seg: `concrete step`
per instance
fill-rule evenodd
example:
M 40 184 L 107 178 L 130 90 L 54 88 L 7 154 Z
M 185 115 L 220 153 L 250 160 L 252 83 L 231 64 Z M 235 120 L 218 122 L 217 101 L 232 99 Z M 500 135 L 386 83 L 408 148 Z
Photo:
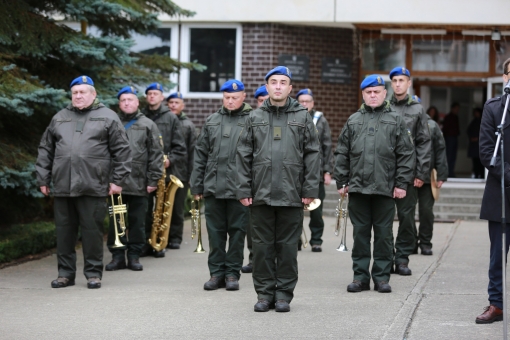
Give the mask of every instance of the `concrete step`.
M 434 214 L 436 219 L 453 220 L 459 219 L 466 220 L 475 220 L 479 219 L 479 215 L 485 184 L 483 181 L 470 181 L 451 179 L 445 183 L 441 189 L 439 199 L 434 206 Z M 326 197 L 323 203 L 323 214 L 326 216 L 336 216 L 335 211 L 338 204 L 339 195 L 336 189 L 336 185 L 333 183 L 326 187 Z M 416 210 L 416 218 L 418 218 L 418 207 Z

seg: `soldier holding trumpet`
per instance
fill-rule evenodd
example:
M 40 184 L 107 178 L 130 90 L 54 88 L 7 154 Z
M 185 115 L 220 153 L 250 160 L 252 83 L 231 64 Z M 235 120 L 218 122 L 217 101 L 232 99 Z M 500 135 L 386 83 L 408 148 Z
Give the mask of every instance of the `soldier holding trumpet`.
M 370 75 L 363 80 L 361 87 L 364 103 L 358 111 L 350 116 L 339 137 L 335 155 L 336 164 L 334 174 L 339 194 L 343 196 L 349 193 L 349 214 L 353 227 L 354 242 L 352 252 L 354 280 L 347 288 L 347 292 L 359 292 L 370 289 L 370 279 L 374 280 L 374 290 L 384 293 L 392 292 L 389 281 L 393 255 L 392 246 L 392 224 L 395 213 L 395 205 L 394 198 L 399 199 L 406 196 L 407 183 L 411 183 L 413 174 L 414 152 L 411 139 L 406 128 L 403 119 L 392 110 L 390 104 L 385 100 L 386 92 L 383 79 L 377 75 Z M 374 229 L 374 261 L 371 273 L 369 269 L 371 259 L 370 248 L 371 233 Z

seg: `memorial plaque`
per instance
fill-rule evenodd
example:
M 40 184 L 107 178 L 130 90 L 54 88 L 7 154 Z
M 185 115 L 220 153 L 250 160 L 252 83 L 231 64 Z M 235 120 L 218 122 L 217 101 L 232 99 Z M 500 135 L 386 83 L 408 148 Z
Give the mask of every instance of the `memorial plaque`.
M 288 67 L 292 74 L 292 81 L 309 81 L 309 59 L 307 56 L 297 55 L 279 55 L 278 60 L 278 65 Z
M 327 83 L 350 84 L 352 77 L 352 62 L 350 58 L 342 58 L 322 58 L 322 82 Z

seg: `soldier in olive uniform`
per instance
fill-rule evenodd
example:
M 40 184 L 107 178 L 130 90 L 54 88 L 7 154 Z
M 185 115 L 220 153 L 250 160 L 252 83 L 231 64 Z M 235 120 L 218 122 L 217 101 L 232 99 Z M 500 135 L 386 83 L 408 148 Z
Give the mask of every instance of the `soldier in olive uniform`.
M 252 243 L 251 230 L 251 215 L 250 218 L 250 222 L 247 226 L 246 231 L 246 236 L 247 246 L 249 253 L 249 263 L 241 268 L 242 273 L 251 273 L 253 270 L 253 263 L 252 265 L 253 259 Z M 268 99 L 269 95 L 264 84 L 255 90 L 254 96 L 257 101 L 257 108 L 261 107 L 266 99 Z
M 156 123 L 162 137 L 163 143 L 163 151 L 167 158 L 165 162 L 166 174 L 166 182 L 168 186 L 170 175 L 174 175 L 182 181 L 186 178 L 187 173 L 183 172 L 182 164 L 187 161 L 186 154 L 186 146 L 179 120 L 174 114 L 172 114 L 167 106 L 162 104 L 165 99 L 163 92 L 163 86 L 158 83 L 152 83 L 146 88 L 145 92 L 147 99 L 148 107 L 142 111 L 147 117 Z M 153 221 L 153 212 L 155 192 L 149 194 L 147 216 L 145 228 L 146 228 L 146 237 L 150 239 Z M 142 257 L 152 253 L 156 258 L 165 257 L 165 249 L 157 252 L 153 250 L 151 246 L 147 242 L 142 252 Z
M 149 194 L 157 189 L 157 183 L 163 173 L 163 152 L 161 136 L 155 123 L 143 115 L 139 110 L 139 102 L 136 89 L 131 86 L 126 86 L 119 91 L 117 95 L 120 111 L 119 116 L 129 139 L 132 155 L 132 171 L 123 188 L 122 201 L 127 207 L 127 214 L 126 235 L 119 238 L 124 247 L 115 247 L 115 229 L 114 217 L 110 217 L 110 226 L 107 243 L 109 249 L 112 254 L 112 261 L 104 268 L 107 272 L 126 268 L 126 249 L 127 251 L 127 268 L 136 271 L 142 271 L 144 266 L 138 261 L 145 242 L 145 226 Z
M 273 305 L 277 312 L 288 312 L 298 278 L 297 253 L 299 239 L 302 231 L 303 205 L 311 203 L 318 195 L 320 171 L 320 146 L 313 120 L 306 110 L 295 100 L 289 97 L 292 88 L 290 71 L 287 67 L 277 66 L 266 75 L 266 87 L 270 97 L 262 106 L 251 113 L 240 139 L 237 154 L 238 188 L 237 196 L 243 205 L 251 206 L 253 255 L 253 282 L 259 299 L 253 308 L 257 312 L 267 312 Z
M 301 89 L 296 96 L 296 100 L 304 107 L 308 110 L 309 114 L 313 117 L 313 121 L 317 129 L 320 145 L 321 171 L 321 175 L 319 187 L 319 195 L 318 197 L 321 201 L 321 205 L 310 212 L 310 219 L 309 226 L 311 233 L 310 243 L 312 252 L 321 252 L 322 238 L 324 227 L 324 221 L 322 216 L 323 206 L 322 202 L 325 200 L 325 185 L 329 185 L 331 181 L 332 163 L 332 147 L 331 132 L 327 121 L 322 112 L 314 110 L 314 99 L 311 89 Z
M 364 103 L 358 111 L 349 117 L 341 132 L 335 153 L 336 161 L 334 176 L 340 195 L 349 194 L 349 214 L 353 227 L 354 242 L 352 252 L 354 280 L 347 288 L 347 292 L 358 292 L 370 289 L 370 278 L 374 283 L 374 290 L 384 293 L 392 292 L 389 283 L 393 255 L 392 244 L 392 228 L 395 211 L 395 198 L 400 199 L 406 197 L 406 191 L 413 177 L 414 153 L 411 140 L 402 117 L 394 112 L 389 103 L 385 100 L 386 92 L 382 78 L 377 75 L 370 75 L 363 80 L 361 87 Z M 373 261 L 372 271 L 370 273 L 371 249 L 370 243 L 372 228 L 374 232 Z
M 433 208 L 435 201 L 432 193 L 431 184 L 431 175 L 425 178 L 423 186 L 417 189 L 419 212 L 419 223 L 418 242 L 417 247 L 419 246 L 423 255 L 433 255 L 431 241 L 433 234 L 434 215 Z M 448 167 L 446 155 L 446 148 L 444 139 L 440 127 L 431 117 L 427 115 L 428 120 L 428 124 L 431 140 L 431 154 L 430 169 L 436 169 L 437 173 L 437 181 L 435 185 L 439 189 L 447 179 L 448 175 Z
M 204 290 L 214 290 L 224 287 L 228 290 L 239 290 L 240 270 L 242 266 L 244 246 L 245 229 L 249 222 L 249 209 L 243 206 L 236 198 L 236 147 L 241 132 L 245 126 L 245 122 L 252 109 L 250 105 L 244 103 L 246 96 L 243 83 L 237 80 L 228 80 L 220 89 L 223 93 L 223 106 L 215 113 L 208 117 L 203 127 L 195 148 L 194 163 L 191 179 L 191 191 L 196 201 L 204 197 L 205 203 L 205 215 L 209 239 L 210 251 L 208 261 L 211 278 L 204 285 Z M 227 235 L 229 244 L 226 252 Z
M 394 93 L 390 101 L 393 110 L 402 117 L 412 137 L 415 151 L 415 157 L 414 178 L 410 181 L 405 198 L 396 201 L 399 224 L 398 232 L 395 243 L 395 253 L 394 257 L 395 273 L 402 275 L 411 275 L 413 271 L 408 267 L 409 257 L 415 250 L 417 240 L 415 218 L 415 210 L 417 202 L 417 191 L 430 176 L 430 171 L 431 143 L 426 114 L 421 104 L 411 98 L 407 93 L 408 90 L 411 85 L 410 71 L 403 67 L 396 67 L 390 73 L 391 85 Z
M 107 212 L 107 196 L 120 193 L 131 172 L 131 152 L 125 131 L 116 113 L 97 101 L 93 80 L 85 75 L 73 80 L 70 85 L 72 98 L 72 103 L 54 116 L 42 137 L 39 147 L 36 167 L 37 179 L 41 192 L 47 196 L 50 192 L 50 182 L 54 184 L 54 209 L 57 243 L 58 278 L 50 283 L 54 289 L 75 285 L 76 267 L 76 253 L 75 248 L 79 226 L 81 231 L 84 260 L 84 274 L 88 281 L 87 288 L 100 288 L 103 269 L 103 222 Z
M 181 168 L 178 172 L 184 175 L 182 179 L 184 187 L 177 189 L 175 196 L 174 204 L 169 235 L 169 242 L 166 248 L 173 249 L 179 249 L 182 239 L 184 220 L 184 205 L 189 189 L 189 183 L 191 174 L 193 167 L 193 162 L 194 150 L 196 141 L 195 126 L 183 111 L 185 106 L 183 96 L 180 92 L 174 92 L 167 97 L 167 105 L 171 112 L 177 116 L 181 124 L 183 136 L 186 144 L 187 152 L 187 157 L 185 161 L 180 163 Z

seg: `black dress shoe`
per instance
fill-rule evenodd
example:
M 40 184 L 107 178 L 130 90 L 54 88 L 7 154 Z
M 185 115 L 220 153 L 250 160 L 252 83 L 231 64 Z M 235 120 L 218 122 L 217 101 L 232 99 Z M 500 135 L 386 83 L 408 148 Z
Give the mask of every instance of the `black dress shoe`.
M 169 243 L 166 248 L 171 249 L 180 249 L 180 244 L 178 243 Z
M 370 284 L 368 283 L 364 283 L 358 280 L 354 280 L 352 283 L 347 286 L 347 291 L 350 292 L 360 292 L 366 290 L 370 290 Z
M 412 275 L 412 271 L 409 269 L 407 264 L 396 264 L 395 267 L 395 273 L 399 274 L 400 275 L 407 276 Z
M 391 293 L 391 287 L 388 283 L 384 281 L 379 281 L 381 282 L 376 282 L 374 285 L 374 290 L 379 292 L 380 293 Z
M 248 263 L 247 265 L 242 267 L 241 270 L 242 273 L 252 273 L 253 271 L 253 265 L 252 263 Z
M 423 246 L 421 249 L 421 254 L 424 255 L 433 255 L 433 252 L 431 247 Z
M 284 300 L 277 300 L 275 304 L 275 311 L 278 312 L 289 312 L 290 310 L 290 306 L 288 302 Z
M 125 259 L 121 259 L 113 258 L 111 262 L 105 266 L 105 270 L 108 271 L 114 271 L 124 269 L 126 268 L 126 264 Z
M 165 249 L 163 249 L 159 251 L 154 251 L 153 256 L 156 258 L 161 258 L 165 257 Z
M 226 290 L 232 291 L 237 290 L 239 290 L 239 282 L 237 278 L 236 277 L 228 276 L 226 278 Z
M 275 304 L 268 301 L 269 300 L 263 299 L 259 299 L 257 303 L 254 306 L 254 311 L 257 312 L 268 312 L 270 308 L 275 308 Z
M 312 248 L 312 252 L 322 252 L 322 250 L 321 245 L 313 245 Z
M 223 277 L 216 277 L 212 276 L 209 281 L 207 281 L 204 285 L 204 290 L 217 290 L 217 289 L 226 287 L 226 285 L 225 281 Z
M 51 287 L 54 288 L 62 288 L 75 285 L 75 281 L 73 278 L 72 280 L 65 277 L 58 277 L 58 278 L 52 281 L 51 283 Z
M 101 279 L 100 279 L 96 277 L 91 277 L 90 279 L 89 277 L 87 284 L 87 288 L 92 289 L 96 289 L 101 288 Z
M 128 259 L 128 262 L 127 267 L 132 270 L 135 271 L 142 271 L 143 269 L 143 265 L 140 263 L 138 258 L 134 258 L 132 259 Z

